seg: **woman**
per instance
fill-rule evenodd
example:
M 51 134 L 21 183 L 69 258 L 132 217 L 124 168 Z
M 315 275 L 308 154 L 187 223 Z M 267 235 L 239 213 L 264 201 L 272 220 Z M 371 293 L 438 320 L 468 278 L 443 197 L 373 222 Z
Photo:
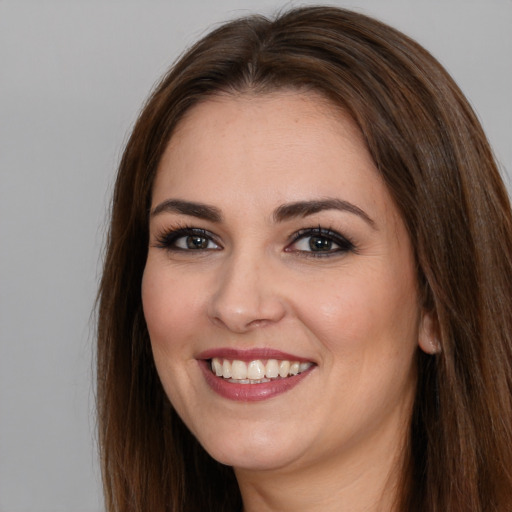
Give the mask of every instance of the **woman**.
M 404 35 L 363 15 L 328 7 L 310 7 L 290 11 L 271 21 L 256 16 L 231 22 L 212 32 L 185 54 L 156 88 L 141 114 L 122 158 L 114 195 L 112 221 L 100 294 L 98 345 L 98 390 L 100 441 L 108 511 L 251 511 L 258 510 L 503 511 L 512 509 L 512 410 L 511 218 L 509 201 L 482 129 L 459 89 L 432 56 Z

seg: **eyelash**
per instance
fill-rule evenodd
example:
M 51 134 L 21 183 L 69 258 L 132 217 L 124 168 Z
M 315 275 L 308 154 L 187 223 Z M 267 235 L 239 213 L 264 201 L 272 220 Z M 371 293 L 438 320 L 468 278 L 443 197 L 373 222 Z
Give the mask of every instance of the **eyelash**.
M 286 252 L 297 252 L 307 257 L 319 258 L 324 257 L 328 257 L 348 252 L 355 252 L 356 248 L 352 241 L 348 238 L 329 228 L 323 228 L 320 226 L 312 228 L 307 228 L 297 231 L 292 237 L 291 243 L 287 247 Z M 337 244 L 338 248 L 333 250 L 315 252 L 313 251 L 293 250 L 290 246 L 302 240 L 315 237 Z
M 289 244 L 285 247 L 285 252 L 295 252 L 307 257 L 319 258 L 337 255 L 348 252 L 355 252 L 356 248 L 350 239 L 329 228 L 327 229 L 320 226 L 302 229 L 293 234 Z M 155 247 L 175 252 L 179 251 L 190 252 L 199 252 L 223 249 L 221 245 L 213 234 L 205 229 L 189 226 L 178 226 L 162 232 L 156 238 Z M 294 249 L 292 246 L 302 240 L 314 237 L 318 238 L 338 246 L 338 248 L 319 252 Z M 177 247 L 176 243 L 179 239 L 193 236 L 205 239 L 209 245 L 210 241 L 215 244 L 218 248 L 210 248 L 186 249 L 182 247 Z
M 156 238 L 155 246 L 158 248 L 165 249 L 169 251 L 176 251 L 193 252 L 195 249 L 186 249 L 178 247 L 174 244 L 181 238 L 190 237 L 198 237 L 206 239 L 208 242 L 212 242 L 221 248 L 220 244 L 215 240 L 215 236 L 210 232 L 204 229 L 190 226 L 178 226 L 162 232 Z M 197 252 L 201 252 L 201 250 L 219 250 L 217 249 L 210 249 L 207 248 L 203 249 L 197 249 Z

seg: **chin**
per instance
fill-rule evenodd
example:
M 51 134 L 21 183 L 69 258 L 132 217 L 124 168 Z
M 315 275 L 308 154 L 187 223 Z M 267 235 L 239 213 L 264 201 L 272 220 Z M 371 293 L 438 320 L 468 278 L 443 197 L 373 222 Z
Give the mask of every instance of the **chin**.
M 289 465 L 293 462 L 294 458 L 281 453 L 269 453 L 268 451 L 252 450 L 249 449 L 241 452 L 229 450 L 209 451 L 209 454 L 216 460 L 221 463 L 232 467 L 235 469 L 249 471 L 269 471 L 278 470 Z
M 303 453 L 305 443 L 304 438 L 298 439 L 290 439 L 289 431 L 283 435 L 276 434 L 275 426 L 266 430 L 253 428 L 240 432 L 233 433 L 232 429 L 226 434 L 212 432 L 205 436 L 197 436 L 199 441 L 212 458 L 223 464 L 231 466 L 237 469 L 260 471 L 278 469 L 290 464 Z

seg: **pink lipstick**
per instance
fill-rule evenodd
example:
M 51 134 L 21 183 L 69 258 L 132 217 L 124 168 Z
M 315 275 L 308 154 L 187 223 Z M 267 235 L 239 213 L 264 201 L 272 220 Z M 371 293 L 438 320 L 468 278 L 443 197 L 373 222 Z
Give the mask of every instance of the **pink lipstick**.
M 290 390 L 302 381 L 316 367 L 315 363 L 302 357 L 268 348 L 243 350 L 228 348 L 220 348 L 206 351 L 199 354 L 197 359 L 206 381 L 212 390 L 227 399 L 238 401 L 259 401 L 271 398 Z

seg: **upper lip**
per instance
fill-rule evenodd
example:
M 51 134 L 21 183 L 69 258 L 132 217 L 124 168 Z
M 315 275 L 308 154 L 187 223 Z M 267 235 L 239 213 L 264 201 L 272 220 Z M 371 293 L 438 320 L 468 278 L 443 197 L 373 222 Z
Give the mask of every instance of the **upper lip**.
M 203 360 L 207 360 L 215 358 L 222 358 L 230 360 L 238 360 L 248 362 L 255 360 L 266 360 L 271 359 L 304 362 L 312 362 L 312 360 L 278 350 L 267 348 L 237 349 L 228 347 L 223 348 L 216 348 L 205 350 L 197 355 L 197 359 Z

